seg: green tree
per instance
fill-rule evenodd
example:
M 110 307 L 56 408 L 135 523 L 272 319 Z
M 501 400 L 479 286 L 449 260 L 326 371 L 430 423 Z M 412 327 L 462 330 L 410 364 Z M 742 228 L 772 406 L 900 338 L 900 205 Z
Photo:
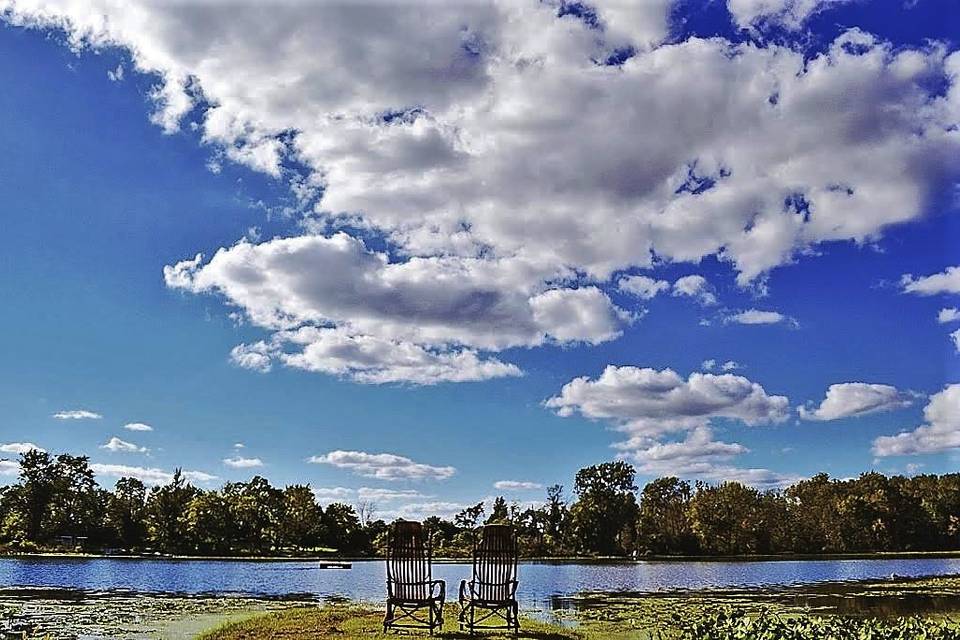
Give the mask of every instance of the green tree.
M 308 485 L 291 485 L 284 488 L 282 497 L 283 503 L 281 520 L 279 524 L 279 536 L 282 544 L 300 549 L 316 546 L 320 537 L 322 521 L 322 509 L 316 504 L 313 492 Z
M 87 457 L 62 454 L 57 456 L 52 467 L 52 493 L 48 509 L 45 515 L 44 528 L 48 535 L 57 536 L 96 536 L 99 532 L 102 524 L 103 510 L 101 503 L 101 496 Z
M 490 515 L 485 522 L 487 524 L 493 524 L 506 523 L 510 521 L 510 516 L 507 504 L 504 498 L 501 496 L 495 499 Z
M 576 475 L 574 486 L 577 499 L 570 511 L 575 545 L 582 551 L 608 555 L 620 555 L 632 552 L 633 531 L 637 508 L 635 492 L 637 488 L 634 483 L 635 471 L 631 465 L 623 461 L 615 461 L 592 466 L 581 469 Z
M 190 503 L 199 491 L 187 482 L 180 469 L 177 469 L 170 483 L 152 488 L 148 496 L 145 510 L 148 538 L 152 545 L 161 550 L 170 552 L 183 550 L 189 543 L 187 512 Z
M 6 525 L 7 529 L 6 535 L 17 541 L 44 542 L 52 538 L 53 532 L 45 529 L 44 524 L 49 521 L 49 509 L 54 496 L 56 480 L 54 459 L 50 454 L 34 449 L 20 455 L 19 483 L 11 489 L 11 506 Z
M 117 481 L 114 491 L 108 496 L 106 511 L 106 525 L 114 542 L 125 548 L 137 548 L 142 546 L 146 537 L 145 517 L 146 499 L 146 489 L 142 481 L 136 478 L 122 477 Z
M 546 515 L 545 532 L 545 543 L 556 553 L 563 549 L 566 534 L 568 515 L 568 509 L 564 494 L 564 486 L 559 484 L 555 484 L 547 488 L 547 502 L 545 506 Z
M 230 510 L 233 523 L 236 529 L 235 539 L 247 550 L 262 553 L 274 546 L 279 538 L 280 523 L 282 518 L 283 498 L 282 491 L 271 486 L 265 478 L 256 475 L 247 483 L 228 483 L 223 487 L 222 493 Z
M 218 491 L 198 491 L 190 500 L 184 515 L 184 524 L 189 539 L 195 551 L 204 554 L 219 554 L 223 555 L 231 553 L 236 542 L 236 526 L 230 506 L 225 496 Z
M 689 483 L 674 477 L 663 477 L 648 483 L 641 492 L 638 514 L 638 538 L 639 546 L 643 551 L 656 554 L 679 554 L 692 553 L 697 550 L 697 541 L 689 521 L 688 510 L 692 492 Z
M 698 484 L 697 490 L 691 500 L 689 509 L 691 526 L 698 539 L 699 545 L 707 553 L 723 555 L 750 554 L 760 552 L 764 535 L 764 526 L 760 495 L 756 489 L 734 482 L 725 482 L 715 486 Z
M 323 526 L 326 544 L 342 552 L 353 552 L 363 547 L 362 532 L 358 516 L 352 506 L 341 503 L 330 503 L 323 512 Z

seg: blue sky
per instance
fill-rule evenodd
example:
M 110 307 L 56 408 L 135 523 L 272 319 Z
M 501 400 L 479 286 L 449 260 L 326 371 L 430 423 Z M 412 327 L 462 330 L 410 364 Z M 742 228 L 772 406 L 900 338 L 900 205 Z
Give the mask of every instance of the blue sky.
M 960 23 L 946 2 L 731 3 L 653 2 L 633 12 L 604 4 L 435 7 L 304 5 L 265 16 L 232 7 L 161 9 L 133 6 L 103 22 L 109 8 L 15 5 L 0 29 L 0 209 L 5 239 L 0 261 L 0 442 L 11 459 L 26 445 L 89 455 L 105 485 L 127 472 L 156 483 L 179 465 L 205 487 L 262 473 L 276 483 L 308 482 L 329 499 L 374 499 L 383 515 L 443 513 L 493 494 L 530 501 L 555 481 L 569 486 L 576 469 L 621 455 L 638 466 L 642 480 L 666 473 L 771 486 L 823 471 L 842 478 L 868 470 L 939 473 L 956 469 L 960 435 L 960 323 L 950 311 L 960 305 L 958 170 L 960 145 Z M 66 420 L 54 414 L 82 410 L 100 416 Z M 402 35 L 405 21 L 423 21 L 422 33 Z M 619 50 L 620 67 L 597 64 Z

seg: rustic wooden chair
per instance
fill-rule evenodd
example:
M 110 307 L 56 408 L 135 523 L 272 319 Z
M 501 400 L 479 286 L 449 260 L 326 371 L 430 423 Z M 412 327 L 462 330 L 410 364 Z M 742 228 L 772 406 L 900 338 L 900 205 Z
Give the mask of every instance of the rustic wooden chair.
M 516 595 L 518 584 L 517 575 L 518 547 L 515 529 L 511 525 L 495 524 L 482 527 L 479 536 L 475 536 L 471 580 L 461 582 L 459 596 L 460 609 L 459 619 L 460 629 L 473 633 L 477 630 L 494 629 L 506 629 L 519 633 L 519 610 Z
M 433 580 L 431 565 L 432 560 L 430 540 L 420 522 L 396 521 L 388 533 L 386 562 L 387 610 L 383 623 L 384 633 L 389 629 L 428 628 L 431 635 L 443 625 L 442 613 L 445 596 L 445 583 L 441 580 Z

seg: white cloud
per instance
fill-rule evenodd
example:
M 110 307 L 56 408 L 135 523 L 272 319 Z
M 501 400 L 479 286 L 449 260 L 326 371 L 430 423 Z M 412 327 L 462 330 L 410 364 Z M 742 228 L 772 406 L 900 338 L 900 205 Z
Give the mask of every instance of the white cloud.
M 363 241 L 340 232 L 334 235 L 275 239 L 256 245 L 243 241 L 229 249 L 222 249 L 205 265 L 199 257 L 163 269 L 168 286 L 196 292 L 217 291 L 246 312 L 253 323 L 276 332 L 271 341 L 235 347 L 231 358 L 241 366 L 267 372 L 273 360 L 307 370 L 347 376 L 364 383 L 409 382 L 424 384 L 446 381 L 465 381 L 519 375 L 517 366 L 479 355 L 477 349 L 496 351 L 513 346 L 535 346 L 546 341 L 599 343 L 620 336 L 620 326 L 630 319 L 596 287 L 532 289 L 529 275 L 536 267 L 513 261 L 455 258 L 411 259 L 403 263 L 390 262 L 386 254 L 369 250 Z M 301 348 L 295 353 L 283 351 L 289 344 Z
M 248 458 L 240 456 L 234 456 L 232 457 L 224 458 L 223 463 L 227 466 L 232 468 L 243 469 L 263 467 L 265 465 L 260 458 Z
M 123 64 L 121 62 L 115 69 L 107 71 L 107 75 L 109 79 L 113 82 L 120 82 L 124 79 L 125 71 Z
M 714 419 L 734 419 L 749 425 L 780 423 L 789 417 L 789 401 L 786 397 L 770 395 L 760 385 L 741 376 L 730 374 L 691 373 L 686 380 L 670 369 L 658 370 L 647 368 L 608 366 L 597 380 L 578 378 L 564 385 L 559 395 L 549 399 L 545 404 L 563 417 L 578 413 L 588 418 L 608 421 L 618 430 L 627 434 L 628 440 L 613 445 L 635 462 L 642 473 L 653 475 L 680 475 L 708 480 L 736 480 L 759 486 L 772 486 L 787 483 L 793 478 L 765 469 L 741 469 L 730 464 L 730 460 L 749 451 L 743 445 L 714 440 L 710 424 Z M 670 440 L 670 433 L 687 432 L 682 440 Z
M 86 410 L 64 410 L 53 414 L 52 417 L 56 419 L 65 420 L 102 419 L 102 415 L 98 413 Z
M 543 488 L 543 485 L 539 483 L 524 481 L 502 480 L 494 483 L 494 487 L 499 490 L 510 491 L 519 491 L 538 490 Z
M 769 311 L 753 309 L 749 309 L 726 317 L 724 321 L 735 323 L 749 325 L 778 324 L 777 323 L 792 321 L 789 317 L 782 314 L 776 311 Z
M 890 226 L 920 218 L 932 189 L 957 175 L 960 56 L 939 45 L 896 47 L 857 30 L 847 31 L 815 55 L 783 44 L 693 38 L 656 47 L 668 32 L 669 2 L 597 2 L 601 30 L 559 10 L 556 3 L 283 3 L 264 10 L 255 4 L 24 0 L 0 0 L 0 17 L 12 25 L 63 30 L 74 49 L 123 47 L 132 58 L 131 70 L 156 77 L 153 120 L 167 132 L 175 131 L 190 113 L 206 143 L 224 158 L 289 182 L 308 232 L 329 233 L 347 220 L 388 242 L 389 262 L 378 265 L 380 253 L 361 251 L 351 260 L 331 263 L 302 254 L 283 257 L 294 238 L 229 249 L 219 265 L 171 266 L 169 286 L 220 293 L 271 330 L 303 323 L 444 354 L 543 344 L 546 340 L 594 342 L 616 333 L 619 321 L 591 307 L 586 326 L 537 325 L 530 300 L 561 282 L 572 291 L 603 283 L 620 270 L 651 267 L 655 261 L 696 263 L 708 255 L 733 264 L 744 287 L 828 241 L 876 242 Z M 730 7 L 742 25 L 765 19 L 796 25 L 823 5 L 812 0 L 735 0 Z M 473 379 L 516 372 L 493 361 L 489 369 L 450 379 Z M 633 43 L 635 55 L 612 67 L 596 63 Z M 263 369 L 271 355 L 255 349 L 242 363 Z M 371 286 L 352 296 L 351 285 Z M 490 275 L 512 269 L 509 279 Z
M 949 334 L 954 343 L 957 352 L 960 353 L 960 329 L 959 329 Z
M 724 371 L 731 371 L 736 370 L 742 368 L 742 365 L 732 360 L 728 360 L 721 365 L 721 369 Z
M 248 369 L 262 373 L 268 373 L 272 368 L 272 362 L 271 355 L 276 349 L 262 340 L 252 344 L 243 344 L 235 346 L 230 353 L 230 360 L 236 365 L 242 368 Z
M 717 300 L 710 284 L 703 276 L 697 275 L 689 275 L 680 278 L 674 282 L 672 289 L 674 296 L 681 296 L 692 297 L 702 304 L 708 306 L 716 304 Z
M 632 275 L 623 277 L 618 282 L 618 287 L 620 291 L 637 296 L 643 299 L 651 299 L 662 292 L 669 291 L 671 284 L 665 280 L 658 280 L 642 275 Z
M 153 428 L 151 425 L 139 422 L 135 422 L 131 423 L 128 423 L 123 426 L 123 429 L 130 431 L 139 432 L 152 432 Z
M 4 459 L 0 459 L 0 476 L 15 476 L 19 475 L 20 469 L 18 462 Z
M 672 285 L 667 280 L 658 280 L 642 275 L 633 275 L 620 278 L 617 284 L 620 291 L 649 300 L 664 292 L 672 291 L 672 295 L 676 297 L 689 297 L 694 299 L 704 306 L 709 306 L 717 303 L 716 295 L 706 278 L 700 275 L 694 274 L 678 278 Z
M 453 466 L 433 466 L 415 462 L 407 457 L 386 453 L 370 453 L 358 451 L 335 450 L 323 455 L 309 457 L 308 462 L 316 464 L 327 464 L 340 468 L 349 470 L 358 475 L 388 480 L 411 479 L 446 479 L 455 474 L 456 470 Z
M 400 519 L 421 521 L 429 517 L 436 516 L 446 519 L 451 520 L 461 511 L 471 505 L 447 501 L 429 501 L 404 504 L 396 508 L 381 512 L 377 515 L 387 521 L 391 521 L 400 518 Z
M 427 385 L 443 382 L 467 382 L 522 374 L 517 366 L 492 358 L 484 358 L 473 350 L 436 351 L 408 342 L 387 340 L 367 335 L 351 335 L 345 330 L 307 327 L 294 332 L 279 333 L 271 352 L 287 366 L 312 371 L 348 377 L 358 382 L 375 384 L 399 382 Z M 293 353 L 282 352 L 282 343 L 302 345 L 302 351 Z
M 687 433 L 683 440 L 666 442 L 654 442 L 629 451 L 628 457 L 637 464 L 640 473 L 653 476 L 675 476 L 711 481 L 735 481 L 754 486 L 765 488 L 788 485 L 800 478 L 793 475 L 783 474 L 760 468 L 740 468 L 729 463 L 734 458 L 750 451 L 742 445 L 715 440 L 710 427 L 698 427 Z
M 354 490 L 349 488 L 341 487 L 331 487 L 327 488 L 314 488 L 313 492 L 318 502 L 322 504 L 328 504 L 334 502 L 342 502 L 354 495 Z
M 941 308 L 937 317 L 938 323 L 945 324 L 960 320 L 960 311 L 956 308 Z
M 710 371 L 716 368 L 717 364 L 716 359 L 707 359 L 702 362 L 701 367 L 702 371 Z
M 383 502 L 390 502 L 400 500 L 408 500 L 429 497 L 418 491 L 410 489 L 406 490 L 402 490 L 379 488 L 362 487 L 357 490 L 357 496 L 360 501 Z
M 167 484 L 173 479 L 173 473 L 157 468 L 147 468 L 143 467 L 113 464 L 92 463 L 90 467 L 97 476 L 116 478 L 127 477 L 137 478 L 146 484 L 152 486 Z M 217 476 L 199 471 L 182 471 L 183 476 L 187 481 L 204 483 L 216 480 Z
M 46 450 L 31 442 L 13 442 L 0 445 L 0 452 L 6 453 L 23 454 L 33 450 L 36 450 L 43 453 Z
M 727 0 L 727 6 L 737 24 L 742 28 L 753 28 L 769 23 L 775 24 L 793 30 L 798 29 L 813 15 L 834 6 L 854 1 L 855 0 Z
M 931 396 L 924 410 L 925 423 L 911 431 L 906 431 L 894 436 L 882 436 L 873 441 L 873 454 L 879 457 L 898 455 L 911 455 L 935 453 L 960 448 L 960 384 L 949 384 L 941 391 Z
M 741 376 L 730 374 L 693 373 L 685 380 L 671 369 L 659 370 L 626 366 L 620 367 L 609 365 L 596 381 L 585 377 L 577 378 L 564 385 L 559 395 L 549 399 L 545 404 L 563 417 L 579 413 L 587 418 L 610 420 L 626 432 L 645 436 L 705 426 L 714 418 L 736 419 L 750 425 L 782 422 L 788 417 L 789 401 L 785 396 L 768 395 L 762 386 Z
M 238 442 L 233 444 L 233 448 L 237 449 L 241 449 L 245 448 L 245 444 L 240 442 Z
M 145 447 L 139 446 L 133 443 L 125 441 L 113 435 L 108 442 L 100 446 L 100 448 L 113 452 L 145 453 L 149 450 Z
M 802 406 L 797 409 L 802 419 L 826 421 L 860 416 L 880 412 L 889 411 L 910 406 L 913 402 L 914 396 L 900 391 L 895 387 L 883 384 L 873 384 L 861 382 L 831 384 L 822 403 L 814 409 Z
M 915 277 L 911 274 L 903 275 L 900 282 L 903 292 L 924 296 L 928 296 L 940 294 L 960 294 L 960 266 L 952 266 L 946 268 L 944 272 L 921 277 Z

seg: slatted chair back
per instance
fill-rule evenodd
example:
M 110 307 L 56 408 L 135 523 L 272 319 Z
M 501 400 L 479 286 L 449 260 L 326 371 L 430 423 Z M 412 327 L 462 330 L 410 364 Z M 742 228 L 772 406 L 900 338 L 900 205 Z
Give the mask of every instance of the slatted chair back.
M 514 585 L 517 578 L 518 550 L 516 533 L 512 525 L 493 524 L 484 526 L 474 550 L 473 565 L 476 599 L 488 602 L 506 602 L 514 596 Z
M 388 597 L 403 601 L 424 601 L 430 598 L 431 564 L 431 551 L 428 537 L 421 523 L 408 521 L 398 521 L 393 524 L 388 537 L 387 554 L 387 575 Z

